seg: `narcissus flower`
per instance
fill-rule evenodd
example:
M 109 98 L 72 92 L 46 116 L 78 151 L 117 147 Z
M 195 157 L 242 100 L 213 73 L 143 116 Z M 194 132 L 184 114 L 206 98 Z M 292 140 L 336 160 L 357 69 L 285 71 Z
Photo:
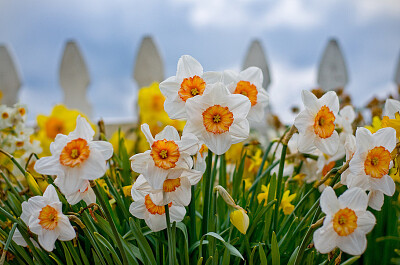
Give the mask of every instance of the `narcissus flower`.
M 209 72 L 203 73 L 203 69 L 200 63 L 192 57 L 188 55 L 185 55 L 180 58 L 178 62 L 176 75 L 171 77 L 160 83 L 160 90 L 166 98 L 164 105 L 165 110 L 171 119 L 186 119 L 187 117 L 185 110 L 185 105 L 188 99 L 193 98 L 197 96 L 201 96 L 204 92 L 207 85 L 220 81 L 222 77 L 222 74 L 217 72 Z
M 47 251 L 52 251 L 56 240 L 67 241 L 72 240 L 75 236 L 75 231 L 69 221 L 68 217 L 62 213 L 62 204 L 53 185 L 49 185 L 43 195 L 44 196 L 36 196 L 29 199 L 29 200 L 22 203 L 22 211 L 21 218 L 28 227 L 31 232 L 38 235 L 39 244 Z
M 152 200 L 149 194 L 144 194 L 141 192 L 137 192 L 135 188 L 132 188 L 132 192 L 131 194 L 134 201 L 130 206 L 129 210 L 132 215 L 140 219 L 144 219 L 148 227 L 154 232 L 160 231 L 167 228 L 166 218 L 165 213 L 165 206 L 163 205 L 155 204 Z M 182 221 L 186 213 L 185 207 L 172 202 L 168 204 L 170 217 L 170 222 L 178 222 Z
M 368 198 L 365 192 L 359 188 L 352 188 L 347 190 L 338 198 L 331 187 L 327 187 L 322 193 L 320 201 L 321 209 L 326 215 L 323 226 L 314 232 L 314 244 L 316 249 L 321 253 L 328 253 L 337 247 L 343 251 L 351 255 L 361 255 L 365 250 L 367 245 L 366 234 L 372 230 L 376 222 L 374 215 L 370 212 L 366 210 L 368 205 Z
M 106 170 L 106 161 L 113 155 L 113 149 L 110 143 L 103 141 L 93 141 L 94 131 L 84 117 L 78 116 L 75 130 L 67 136 L 62 134 L 57 135 L 54 142 L 50 146 L 51 156 L 39 159 L 35 164 L 34 168 L 39 174 L 57 175 L 56 183 L 63 191 L 66 195 L 70 195 L 76 192 L 84 186 L 87 180 L 92 180 L 97 179 L 103 176 Z
M 249 226 L 249 218 L 245 210 L 241 208 L 236 210 L 235 210 L 230 213 L 230 220 L 233 225 L 243 234 L 246 234 L 247 230 Z
M 55 181 L 55 183 L 60 189 L 60 190 L 65 196 L 69 204 L 74 205 L 78 203 L 82 200 L 84 200 L 87 205 L 89 205 L 93 203 L 96 203 L 96 197 L 94 192 L 90 185 L 89 181 L 86 180 L 81 188 L 79 188 L 76 192 L 68 194 L 69 193 L 65 192 L 64 187 L 61 185 L 57 185 L 58 181 Z
M 223 78 L 224 82 L 227 86 L 230 92 L 234 94 L 241 94 L 247 97 L 251 104 L 251 108 L 247 117 L 249 121 L 260 122 L 264 119 L 264 110 L 268 103 L 268 94 L 262 86 L 263 80 L 263 75 L 261 69 L 257 67 L 250 67 L 238 73 L 231 70 L 227 70 L 223 72 Z
M 356 151 L 349 165 L 350 172 L 346 178 L 347 187 L 359 187 L 365 190 L 369 190 L 369 206 L 376 210 L 380 210 L 384 199 L 384 194 L 391 196 L 395 193 L 395 184 L 392 178 L 388 176 L 389 170 L 392 166 L 391 159 L 391 153 L 396 145 L 396 131 L 392 128 L 382 128 L 373 134 L 367 129 L 361 127 L 356 130 Z
M 184 128 L 184 133 L 193 133 L 214 153 L 218 155 L 224 154 L 228 150 L 232 144 L 238 143 L 243 141 L 249 136 L 249 123 L 246 118 L 251 106 L 250 102 L 245 96 L 237 94 L 231 94 L 223 83 L 217 83 L 213 85 L 208 85 L 201 97 L 194 97 L 187 100 L 186 105 L 186 110 L 188 118 L 187 122 Z
M 344 107 L 340 110 L 340 111 L 337 118 L 337 124 L 343 129 L 343 133 L 349 134 L 353 134 L 352 122 L 353 123 L 354 122 L 356 115 L 353 107 L 349 105 L 348 105 Z
M 387 99 L 385 103 L 384 112 L 383 111 L 383 116 L 387 116 L 391 119 L 395 118 L 395 113 L 399 112 L 400 110 L 400 101 L 392 99 Z
M 335 122 L 337 114 L 339 110 L 339 101 L 335 92 L 330 91 L 325 94 L 319 99 L 312 93 L 306 90 L 302 90 L 302 98 L 305 109 L 297 115 L 294 123 L 299 132 L 298 143 L 299 152 L 308 153 L 314 151 L 316 147 L 325 154 L 332 155 L 337 152 L 339 141 L 339 136 L 335 129 Z
M 175 127 L 167 126 L 158 134 L 157 134 L 154 139 L 147 124 L 142 124 L 141 128 L 151 148 L 151 150 L 130 157 L 132 170 L 143 175 L 153 189 L 162 190 L 164 181 L 168 178 L 174 179 L 180 176 L 184 170 L 192 169 L 193 165 L 193 161 L 191 156 L 197 153 L 199 145 L 197 137 L 190 133 L 184 133 L 181 139 Z

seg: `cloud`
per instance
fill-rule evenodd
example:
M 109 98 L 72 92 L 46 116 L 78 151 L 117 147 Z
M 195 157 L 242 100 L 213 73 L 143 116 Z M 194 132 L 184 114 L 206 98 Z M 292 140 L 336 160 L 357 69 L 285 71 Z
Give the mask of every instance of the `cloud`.
M 365 23 L 377 18 L 394 18 L 398 20 L 400 17 L 400 1 L 396 0 L 354 0 L 353 3 L 355 7 L 357 17 L 359 21 Z

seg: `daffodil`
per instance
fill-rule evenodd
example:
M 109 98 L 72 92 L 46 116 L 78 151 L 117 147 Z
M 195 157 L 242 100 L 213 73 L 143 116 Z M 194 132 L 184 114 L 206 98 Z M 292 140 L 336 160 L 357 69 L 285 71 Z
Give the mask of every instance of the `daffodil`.
M 224 154 L 228 150 L 232 144 L 238 143 L 243 141 L 249 136 L 249 124 L 246 118 L 251 106 L 250 102 L 245 96 L 236 94 L 231 94 L 223 83 L 215 83 L 217 84 L 207 86 L 202 96 L 198 96 L 190 98 L 186 101 L 186 110 L 188 119 L 184 129 L 184 133 L 192 133 L 198 137 L 212 152 L 218 155 Z
M 130 157 L 132 170 L 143 175 L 153 189 L 162 190 L 164 181 L 168 178 L 174 179 L 180 176 L 184 170 L 190 170 L 193 166 L 193 161 L 191 156 L 197 153 L 199 145 L 197 137 L 190 133 L 184 133 L 181 138 L 175 128 L 171 126 L 166 126 L 163 131 L 157 134 L 154 139 L 147 124 L 142 124 L 141 128 L 150 146 L 151 150 Z
M 80 188 L 75 192 L 71 193 L 67 193 L 62 185 L 59 186 L 60 190 L 65 196 L 69 204 L 74 205 L 81 201 L 82 199 L 88 205 L 93 204 L 91 203 L 96 203 L 96 196 L 93 190 L 90 186 L 90 182 L 86 180 Z
M 29 199 L 29 200 L 22 203 L 22 211 L 21 218 L 28 227 L 31 232 L 37 235 L 39 244 L 47 251 L 53 251 L 56 240 L 67 241 L 71 240 L 76 236 L 75 231 L 68 219 L 62 212 L 62 204 L 53 185 L 49 185 L 43 195 L 44 196 L 36 196 Z M 19 242 L 17 238 L 17 243 Z
M 400 110 L 400 101 L 393 99 L 387 99 L 385 103 L 383 114 L 383 116 L 387 116 L 391 119 L 395 118 L 395 114 L 399 112 Z
M 396 133 L 394 129 L 389 127 L 378 130 L 377 132 L 373 134 L 367 129 L 361 127 L 356 130 L 356 150 L 350 162 L 349 167 L 350 172 L 346 178 L 347 187 L 359 187 L 365 190 L 369 190 L 369 206 L 376 210 L 380 210 L 384 199 L 384 194 L 391 196 L 395 193 L 395 184 L 392 178 L 388 176 L 389 170 L 392 166 L 391 159 L 391 153 L 396 145 Z
M 295 207 L 291 202 L 295 199 L 296 195 L 296 193 L 290 195 L 290 191 L 288 190 L 286 190 L 283 195 L 281 200 L 281 204 L 280 206 L 282 209 L 284 214 L 287 215 L 291 214 L 293 211 Z
M 113 149 L 110 143 L 103 141 L 93 141 L 94 132 L 90 125 L 85 118 L 78 116 L 75 130 L 67 135 L 62 134 L 58 134 L 53 142 L 50 146 L 51 156 L 40 158 L 35 164 L 34 168 L 38 173 L 57 176 L 55 184 L 61 188 L 66 195 L 69 195 L 76 192 L 84 186 L 87 180 L 92 180 L 97 179 L 103 176 L 106 170 L 106 161 L 113 155 Z
M 339 101 L 335 92 L 330 91 L 325 94 L 319 99 L 313 94 L 306 90 L 302 90 L 302 98 L 305 108 L 296 118 L 294 123 L 299 132 L 298 143 L 299 152 L 308 153 L 314 151 L 316 147 L 325 154 L 332 155 L 337 152 L 339 143 L 339 136 L 335 128 L 335 122 L 337 114 L 339 110 Z
M 108 141 L 112 144 L 114 152 L 117 154 L 119 153 L 119 148 L 120 144 L 119 141 L 120 139 L 124 139 L 125 149 L 127 150 L 128 154 L 132 153 L 134 148 L 135 143 L 136 142 L 126 137 L 126 135 L 123 131 L 117 132 L 119 131 L 115 131 L 112 135 Z
M 243 234 L 246 234 L 247 230 L 249 226 L 249 218 L 245 210 L 241 208 L 236 210 L 235 210 L 230 213 L 230 220 L 233 225 Z
M 365 128 L 367 128 L 371 133 L 375 133 L 376 132 L 380 129 L 384 127 L 382 127 L 382 122 L 380 118 L 378 116 L 374 116 L 372 120 L 372 124 L 368 126 L 365 126 Z
M 227 86 L 230 92 L 234 94 L 241 94 L 247 97 L 251 104 L 251 108 L 247 117 L 250 122 L 259 122 L 263 121 L 266 107 L 268 103 L 268 94 L 262 86 L 263 80 L 263 74 L 260 68 L 256 67 L 250 67 L 238 73 L 231 70 L 227 70 L 223 72 L 223 78 L 224 82 Z
M 76 126 L 76 120 L 79 115 L 87 119 L 85 115 L 76 110 L 67 109 L 64 105 L 60 104 L 55 106 L 54 106 L 49 116 L 41 115 L 37 115 L 37 126 L 40 127 L 35 139 L 40 140 L 43 151 L 42 155 L 50 155 L 49 148 L 51 142 L 53 142 L 58 133 L 67 135 L 67 134 L 73 131 Z M 93 130 L 95 130 L 95 125 L 89 123 Z
M 396 137 L 399 138 L 400 136 L 400 113 L 398 112 L 397 111 L 394 115 L 394 118 L 392 119 L 385 115 L 381 121 L 382 128 L 390 127 L 396 130 Z
M 264 199 L 264 206 L 266 206 L 268 202 L 268 196 L 270 184 L 266 185 L 268 186 L 262 185 L 261 188 L 262 193 L 261 191 L 257 196 L 257 199 L 260 204 Z
M 176 75 L 171 77 L 160 83 L 161 92 L 165 95 L 166 99 L 164 106 L 165 110 L 171 119 L 186 119 L 188 118 L 185 111 L 185 105 L 188 99 L 203 95 L 207 85 L 220 81 L 222 78 L 222 74 L 217 72 L 209 72 L 203 73 L 203 68 L 197 60 L 188 55 L 183 55 L 178 61 L 177 70 Z
M 0 129 L 3 129 L 12 126 L 12 112 L 13 110 L 5 105 L 0 105 Z
M 337 119 L 337 123 L 339 126 L 344 131 L 341 133 L 352 134 L 353 134 L 353 130 L 352 123 L 354 122 L 356 115 L 355 117 L 355 112 L 353 107 L 351 105 L 347 105 L 340 110 Z
M 338 199 L 332 187 L 327 187 L 322 193 L 320 201 L 321 209 L 326 215 L 324 222 L 322 227 L 315 231 L 313 236 L 315 248 L 321 253 L 329 253 L 337 247 L 343 251 L 351 255 L 361 255 L 366 249 L 367 243 L 366 234 L 372 230 L 376 222 L 374 215 L 370 212 L 366 210 L 368 205 L 368 197 L 362 189 L 356 187 L 346 190 Z

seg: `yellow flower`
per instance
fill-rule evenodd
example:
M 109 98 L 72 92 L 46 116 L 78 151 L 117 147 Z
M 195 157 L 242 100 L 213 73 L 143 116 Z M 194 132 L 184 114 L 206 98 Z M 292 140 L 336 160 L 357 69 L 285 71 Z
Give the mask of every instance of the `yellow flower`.
M 248 191 L 251 187 L 253 183 L 253 181 L 249 178 L 245 178 L 247 179 L 243 179 L 245 187 L 245 190 Z
M 132 185 L 128 185 L 130 186 L 126 186 L 122 187 L 124 195 L 127 197 L 131 196 L 131 193 Z
M 255 155 L 251 157 L 251 161 L 250 163 L 249 170 L 250 172 L 257 171 L 262 162 L 262 150 L 260 149 L 258 149 L 255 154 Z M 267 166 L 267 163 L 265 163 L 264 167 Z
M 233 225 L 243 234 L 246 234 L 247 230 L 249 226 L 249 218 L 245 210 L 241 208 L 240 209 L 234 210 L 234 211 L 230 213 L 230 220 Z
M 128 155 L 132 155 L 135 143 L 135 141 L 131 140 L 126 137 L 125 133 L 121 131 L 119 134 L 118 131 L 115 131 L 109 140 L 109 142 L 113 145 L 114 153 L 118 154 L 119 150 L 119 140 L 123 138 L 125 147 L 128 153 Z
M 262 185 L 261 188 L 262 192 L 257 195 L 258 202 L 260 203 L 264 200 L 265 200 L 264 205 L 265 207 L 267 204 L 269 189 L 270 185 L 268 183 L 268 186 Z
M 382 128 L 389 127 L 394 128 L 396 131 L 396 137 L 399 138 L 400 136 L 400 115 L 399 112 L 395 113 L 395 118 L 390 120 L 388 116 L 384 116 L 381 122 L 381 124 Z
M 285 215 L 288 215 L 292 213 L 295 207 L 291 204 L 291 200 L 292 202 L 296 196 L 296 193 L 289 196 L 290 192 L 289 190 L 286 190 L 283 195 L 281 202 L 280 208 L 282 208 Z
M 372 122 L 373 123 L 369 126 L 366 126 L 364 127 L 371 131 L 371 133 L 375 133 L 377 131 L 382 128 L 382 122 L 378 116 L 374 116 Z
M 88 120 L 89 120 L 85 115 L 76 110 L 67 109 L 64 105 L 60 104 L 53 107 L 51 114 L 48 116 L 41 114 L 37 116 L 37 123 L 39 130 L 33 139 L 39 140 L 43 151 L 41 155 L 46 156 L 50 155 L 49 147 L 51 142 L 53 142 L 55 137 L 59 133 L 66 135 L 74 130 L 76 126 L 76 120 L 78 115 L 80 115 Z M 96 131 L 96 126 L 90 122 L 92 128 Z
M 391 168 L 389 172 L 389 176 L 393 178 L 392 179 L 396 182 L 400 183 L 400 173 L 399 164 L 397 159 L 394 159 L 394 164 L 392 168 Z
M 302 173 L 300 173 L 296 175 L 293 177 L 293 181 L 294 180 L 299 182 L 299 184 L 302 184 L 304 179 L 306 176 L 306 174 Z

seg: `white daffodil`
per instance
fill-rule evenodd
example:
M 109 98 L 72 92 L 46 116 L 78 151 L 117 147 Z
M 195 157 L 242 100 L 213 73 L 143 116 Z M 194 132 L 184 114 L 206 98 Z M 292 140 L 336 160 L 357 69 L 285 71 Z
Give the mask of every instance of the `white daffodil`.
M 38 236 L 39 244 L 47 251 L 53 251 L 56 240 L 67 241 L 71 240 L 76 236 L 75 231 L 69 221 L 68 217 L 62 213 L 62 204 L 59 199 L 55 187 L 49 184 L 42 196 L 36 196 L 29 199 L 29 200 L 22 203 L 22 211 L 21 218 L 28 227 L 30 231 Z M 20 240 L 18 233 L 16 238 L 18 243 L 25 243 Z
M 352 124 L 356 118 L 354 109 L 351 105 L 347 105 L 340 110 L 338 115 L 337 118 L 337 123 L 339 127 L 343 129 L 343 132 L 341 133 L 349 134 L 353 134 L 353 129 Z
M 171 202 L 181 205 L 185 206 L 189 205 L 191 198 L 191 186 L 197 184 L 200 180 L 202 176 L 202 172 L 194 170 L 185 170 L 180 176 L 174 179 L 166 179 L 163 184 L 161 193 L 160 190 L 154 190 L 146 180 L 146 179 L 143 175 L 139 175 L 132 187 L 132 192 L 140 192 L 145 196 L 146 194 L 150 194 L 150 197 L 153 202 L 158 205 L 165 205 Z
M 368 205 L 368 198 L 365 192 L 359 188 L 353 188 L 346 190 L 338 199 L 332 187 L 327 187 L 323 192 L 320 199 L 321 210 L 326 214 L 322 227 L 315 231 L 313 236 L 315 248 L 321 253 L 328 253 L 337 247 L 343 251 L 351 255 L 361 255 L 365 250 L 367 245 L 366 234 L 372 230 L 376 222 L 374 215 L 370 212 L 366 210 Z
M 256 67 L 250 67 L 238 73 L 238 72 L 230 70 L 223 71 L 223 79 L 229 90 L 233 94 L 241 94 L 247 97 L 251 104 L 251 108 L 248 114 L 247 119 L 251 122 L 260 122 L 264 119 L 265 109 L 268 103 L 268 94 L 262 86 L 263 80 L 263 74 L 260 68 Z
M 376 133 L 372 134 L 368 129 L 360 127 L 356 132 L 356 150 L 350 162 L 349 167 L 350 172 L 346 177 L 345 181 L 348 187 L 359 187 L 365 190 L 369 190 L 369 206 L 376 210 L 380 210 L 384 199 L 384 194 L 391 196 L 395 193 L 395 184 L 392 178 L 388 176 L 389 170 L 392 166 L 391 159 L 391 153 L 396 145 L 396 131 L 392 128 L 389 127 L 380 129 Z
M 137 192 L 133 186 L 131 192 L 134 202 L 130 206 L 129 210 L 132 215 L 140 219 L 144 219 L 149 228 L 154 232 L 160 231 L 167 228 L 166 218 L 165 213 L 165 206 L 163 205 L 156 204 L 151 200 L 150 194 L 146 194 L 142 192 Z M 186 213 L 185 207 L 172 202 L 168 204 L 169 208 L 170 220 L 172 222 L 178 222 L 182 221 Z
M 0 105 L 0 129 L 5 129 L 3 128 L 11 127 L 13 119 L 12 120 L 13 109 L 8 107 L 5 105 Z
M 193 161 L 190 155 L 195 155 L 199 147 L 197 137 L 190 133 L 184 133 L 181 139 L 175 127 L 167 126 L 158 134 L 153 138 L 149 128 L 148 124 L 142 124 L 141 128 L 151 148 L 151 150 L 130 157 L 132 170 L 143 175 L 149 183 L 152 188 L 158 190 L 162 190 L 164 181 L 168 178 L 174 179 L 180 176 L 184 170 L 192 169 L 193 165 Z
M 13 118 L 13 119 L 17 121 L 22 121 L 23 123 L 26 119 L 27 115 L 27 106 L 25 104 L 17 103 L 12 107 L 14 107 Z
M 391 119 L 394 119 L 395 117 L 395 113 L 399 112 L 400 110 L 400 101 L 392 99 L 387 99 L 385 103 L 383 114 L 383 116 L 387 116 Z
M 96 196 L 93 190 L 90 186 L 90 182 L 88 180 L 84 181 L 84 185 L 75 192 L 69 194 L 64 190 L 63 186 L 58 184 L 59 179 L 55 179 L 55 183 L 60 189 L 60 190 L 65 196 L 69 204 L 74 205 L 78 203 L 82 200 L 84 200 L 87 205 L 89 205 L 93 203 L 96 203 Z
M 186 104 L 186 108 L 188 119 L 183 131 L 186 133 L 193 133 L 215 154 L 220 155 L 226 152 L 232 144 L 238 143 L 243 141 L 249 136 L 249 123 L 246 118 L 251 106 L 250 102 L 247 97 L 237 94 L 231 94 L 227 88 L 223 83 L 220 82 L 213 85 L 208 85 L 202 96 L 188 99 Z
M 169 78 L 159 84 L 160 89 L 162 93 L 166 98 L 164 104 L 164 108 L 168 115 L 172 119 L 186 119 L 187 117 L 185 110 L 185 106 L 187 99 L 202 95 L 206 87 L 206 85 L 220 81 L 222 78 L 222 74 L 217 72 L 209 72 L 203 73 L 203 69 L 200 63 L 192 57 L 188 55 L 185 55 L 180 58 L 178 62 L 176 75 Z
M 310 153 L 317 148 L 325 154 L 332 155 L 337 152 L 339 143 L 339 136 L 335 129 L 335 122 L 337 114 L 339 110 L 339 101 L 335 92 L 330 91 L 325 94 L 319 99 L 312 93 L 306 90 L 302 90 L 302 99 L 305 109 L 297 115 L 294 123 L 299 132 L 298 145 L 299 151 L 303 153 Z
M 356 150 L 356 138 L 354 135 L 350 134 L 346 134 L 346 137 L 344 147 L 346 155 L 346 162 L 350 160 L 353 156 Z M 347 185 L 347 177 L 350 172 L 349 168 L 347 168 L 341 175 L 341 182 L 343 185 Z
M 78 116 L 75 130 L 68 135 L 58 134 L 53 142 L 50 146 L 51 156 L 39 159 L 35 164 L 34 168 L 39 174 L 57 175 L 56 184 L 68 195 L 76 192 L 84 185 L 87 180 L 92 180 L 97 179 L 103 176 L 106 170 L 106 161 L 113 155 L 113 148 L 110 143 L 103 141 L 93 141 L 94 131 L 84 117 Z

